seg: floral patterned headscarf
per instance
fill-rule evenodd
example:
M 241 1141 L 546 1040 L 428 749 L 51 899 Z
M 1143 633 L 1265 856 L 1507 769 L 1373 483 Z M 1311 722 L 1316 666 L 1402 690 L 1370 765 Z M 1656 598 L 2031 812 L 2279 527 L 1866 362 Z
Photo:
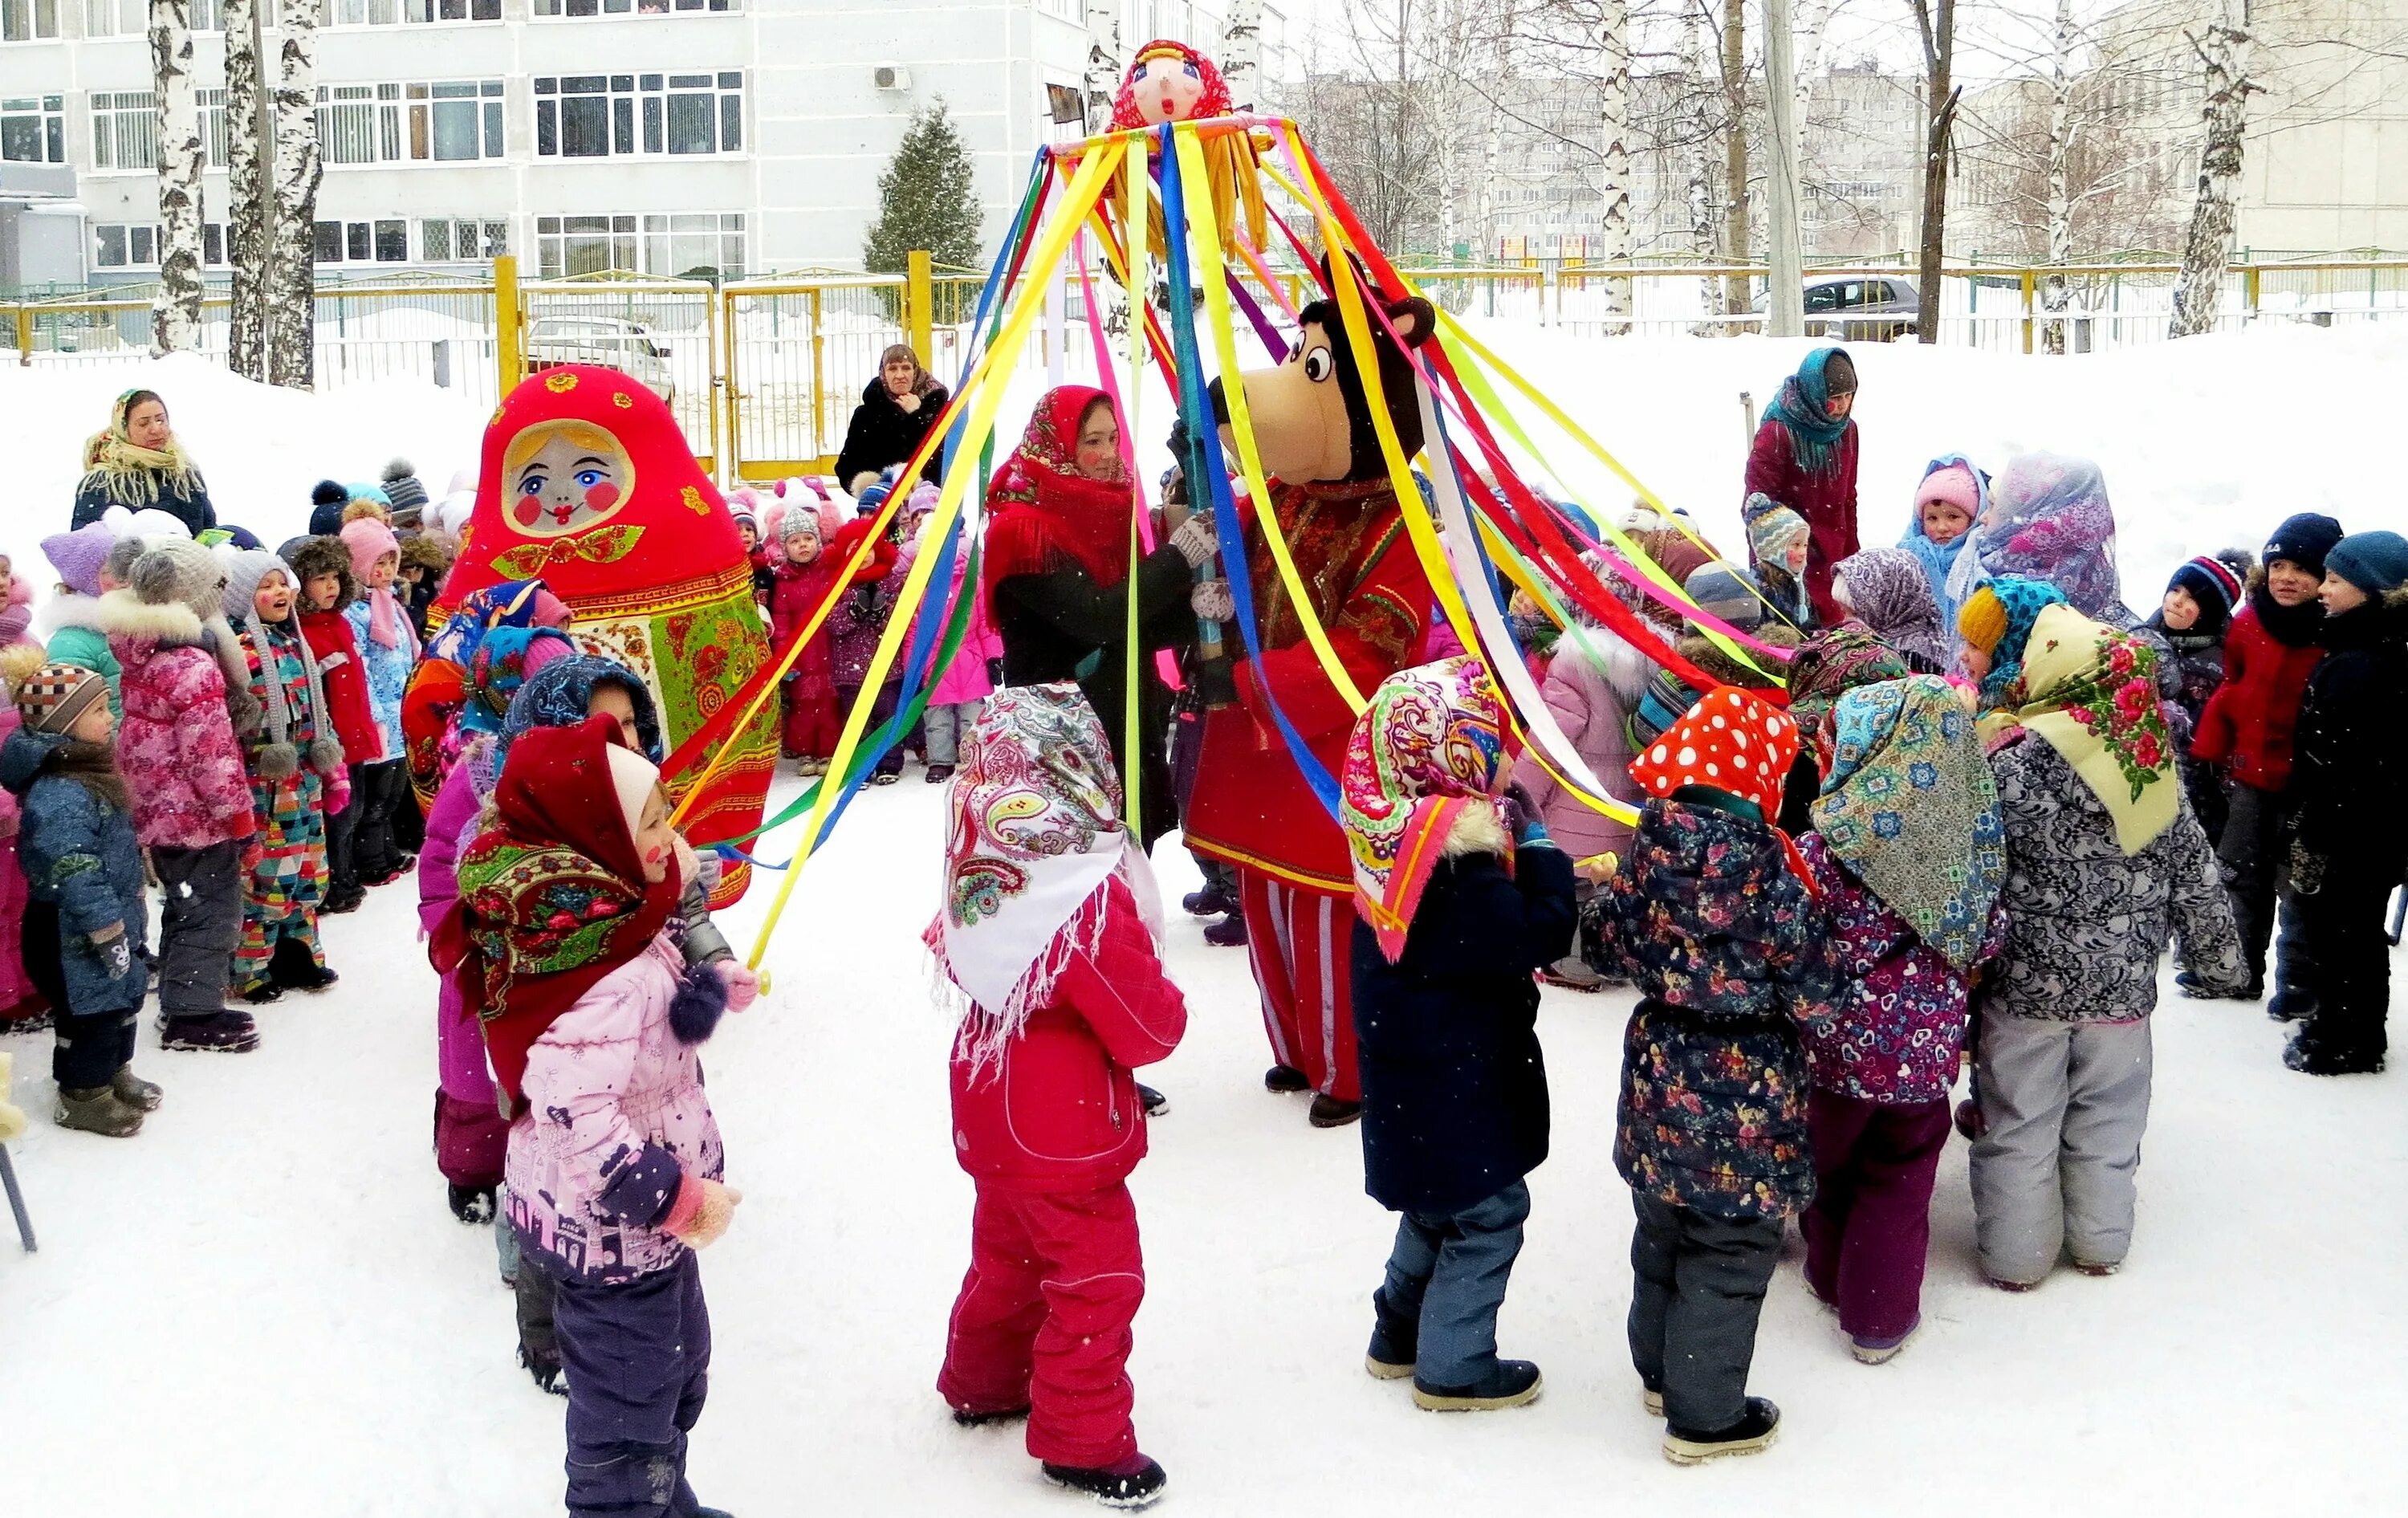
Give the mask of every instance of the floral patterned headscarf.
M 1990 519 L 1979 527 L 1975 542 L 1981 568 L 1992 577 L 2018 576 L 2053 584 L 2082 614 L 2122 630 L 2137 621 L 2122 601 L 2114 551 L 2115 525 L 2100 465 L 2089 460 L 2036 451 L 2013 458 L 1993 486 Z
M 1800 746 L 1820 765 L 1828 764 L 1830 752 L 1824 738 L 1828 719 L 1840 698 L 1859 686 L 1902 679 L 1913 672 L 1897 652 L 1871 630 L 1860 624 L 1845 624 L 1813 636 L 1799 647 L 1787 670 L 1788 712 L 1797 723 Z
M 1351 733 L 1342 771 L 1340 817 L 1351 854 L 1356 909 L 1372 928 L 1383 955 L 1393 964 L 1402 953 L 1411 919 L 1458 816 L 1474 805 L 1492 805 L 1510 777 L 1502 704 L 1484 663 L 1467 654 L 1399 672 L 1383 680 Z
M 478 644 L 469 663 L 469 698 L 461 710 L 460 726 L 474 734 L 498 734 L 509 713 L 513 697 L 532 676 L 557 660 L 576 654 L 576 646 L 566 635 L 555 629 L 537 627 L 504 627 L 489 630 Z
M 942 906 L 924 937 L 944 978 L 967 997 L 955 1050 L 976 1072 L 995 1065 L 1032 1011 L 1048 1004 L 1056 977 L 1100 929 L 1111 879 L 1120 878 L 1158 936 L 1160 909 L 1146 859 L 1120 820 L 1124 794 L 1103 726 L 1074 681 L 1004 688 L 991 695 L 965 741 L 948 795 L 951 814 Z
M 2175 746 L 2157 702 L 2155 652 L 2127 633 L 2107 627 L 2065 605 L 2043 609 L 2035 623 L 2024 658 L 2024 682 L 2029 697 L 2015 714 L 2017 724 L 2049 742 L 2104 805 L 2114 821 L 2120 847 L 2128 858 L 2146 848 L 2178 816 L 2181 788 L 2175 781 Z
M 1830 764 L 1812 812 L 1816 829 L 1835 857 L 1959 972 L 1976 964 L 2005 871 L 2004 841 L 1994 778 L 1974 734 L 1973 716 L 1945 680 L 1918 676 L 1859 687 L 1843 695 L 1833 709 Z

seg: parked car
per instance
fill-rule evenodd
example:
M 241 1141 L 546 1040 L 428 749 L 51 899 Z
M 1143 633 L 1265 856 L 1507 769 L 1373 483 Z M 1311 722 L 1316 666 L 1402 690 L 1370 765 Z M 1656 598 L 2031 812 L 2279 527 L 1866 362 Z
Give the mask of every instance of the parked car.
M 528 372 L 571 364 L 604 366 L 623 371 L 673 405 L 676 397 L 674 378 L 667 364 L 672 352 L 643 322 L 607 317 L 546 317 L 538 319 L 529 329 L 525 357 Z
M 1806 337 L 1835 338 L 1849 342 L 1873 342 L 1915 337 L 1920 302 L 1914 280 L 1900 276 L 1841 276 L 1808 279 L 1804 293 L 1804 333 Z M 1765 309 L 1770 296 L 1760 294 L 1754 304 L 1758 312 Z

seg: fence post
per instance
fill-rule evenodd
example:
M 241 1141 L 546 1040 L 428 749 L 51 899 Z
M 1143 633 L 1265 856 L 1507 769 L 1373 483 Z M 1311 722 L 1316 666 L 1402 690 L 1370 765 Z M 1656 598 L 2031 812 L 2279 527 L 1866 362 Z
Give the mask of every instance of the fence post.
M 2021 273 L 2022 316 L 2022 351 L 2027 356 L 2034 352 L 2034 317 L 2036 271 L 2027 266 Z
M 815 458 L 829 451 L 824 449 L 824 435 L 828 430 L 829 409 L 826 399 L 824 375 L 824 333 L 823 325 L 823 299 L 821 290 L 816 285 L 808 292 L 809 319 L 811 330 L 811 389 L 812 404 L 811 437 Z
M 907 252 L 907 284 L 905 294 L 905 316 L 908 334 L 915 354 L 925 364 L 932 351 L 932 260 L 928 251 L 915 249 Z
M 522 347 L 522 310 L 517 262 L 514 256 L 506 254 L 494 257 L 493 266 L 495 318 L 498 395 L 506 400 L 523 378 L 523 356 Z
M 21 366 L 30 366 L 35 337 L 35 322 L 33 313 L 27 306 L 20 305 L 14 310 L 14 334 Z
M 2261 292 L 2260 269 L 2253 264 L 2243 268 L 2244 322 L 2253 325 L 2258 316 Z

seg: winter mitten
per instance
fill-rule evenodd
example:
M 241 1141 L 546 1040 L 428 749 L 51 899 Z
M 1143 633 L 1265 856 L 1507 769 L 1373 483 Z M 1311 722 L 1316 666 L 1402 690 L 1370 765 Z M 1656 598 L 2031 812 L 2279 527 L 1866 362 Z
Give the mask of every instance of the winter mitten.
M 727 990 L 726 1007 L 728 1010 L 741 1012 L 755 1001 L 759 994 L 759 978 L 753 970 L 732 959 L 714 962 L 711 967 L 720 977 Z
M 2291 847 L 2288 868 L 2290 889 L 2298 895 L 2314 895 L 2319 893 L 2326 871 L 2326 861 L 2324 856 L 2310 850 L 2295 839 Z
M 662 1228 L 694 1249 L 704 1249 L 726 1234 L 742 1194 L 719 1182 L 688 1176 L 681 1185 L 680 1195 Z
M 1200 567 L 1210 561 L 1217 551 L 1217 537 L 1214 523 L 1211 518 L 1200 514 L 1189 517 L 1170 537 L 1170 545 L 1180 552 L 1192 568 Z
M 129 972 L 132 963 L 131 949 L 122 924 L 112 926 L 105 939 L 95 935 L 93 939 L 93 949 L 111 980 L 122 978 Z
M 1190 592 L 1191 609 L 1199 619 L 1218 623 L 1232 621 L 1236 611 L 1233 594 L 1227 580 L 1215 579 L 1197 582 Z

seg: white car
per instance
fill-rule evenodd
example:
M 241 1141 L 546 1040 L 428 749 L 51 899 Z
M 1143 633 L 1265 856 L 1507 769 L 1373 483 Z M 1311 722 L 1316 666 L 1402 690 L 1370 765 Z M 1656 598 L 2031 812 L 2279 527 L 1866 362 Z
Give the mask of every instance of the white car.
M 565 365 L 590 365 L 621 370 L 654 392 L 666 402 L 675 403 L 675 382 L 667 363 L 672 352 L 643 322 L 606 317 L 546 317 L 538 319 L 529 329 L 524 361 L 529 373 Z

